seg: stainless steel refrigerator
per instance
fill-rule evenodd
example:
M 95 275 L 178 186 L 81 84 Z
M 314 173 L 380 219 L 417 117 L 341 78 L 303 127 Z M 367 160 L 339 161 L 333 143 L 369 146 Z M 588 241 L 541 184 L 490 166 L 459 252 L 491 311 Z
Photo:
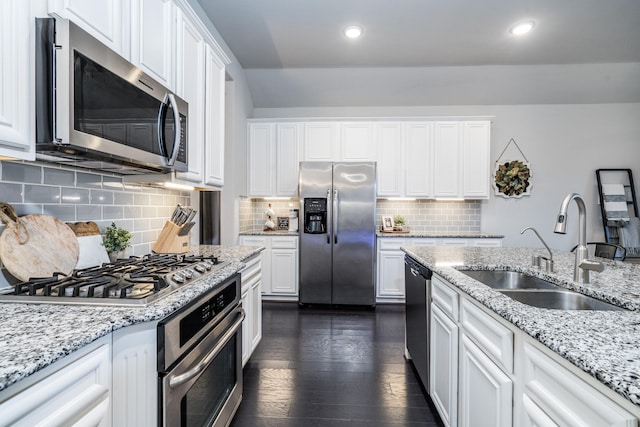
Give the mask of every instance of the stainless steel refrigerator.
M 375 268 L 376 240 L 375 231 L 376 205 L 375 162 L 300 162 L 299 191 L 301 202 L 301 215 L 299 259 L 299 304 L 363 305 L 375 307 Z

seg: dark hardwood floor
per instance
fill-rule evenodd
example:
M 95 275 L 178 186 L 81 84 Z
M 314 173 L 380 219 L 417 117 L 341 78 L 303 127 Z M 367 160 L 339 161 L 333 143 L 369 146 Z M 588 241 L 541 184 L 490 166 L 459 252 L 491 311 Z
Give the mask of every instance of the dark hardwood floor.
M 264 302 L 263 307 L 263 338 L 244 370 L 244 398 L 230 427 L 347 427 L 442 426 L 441 421 L 417 380 L 412 367 L 404 358 L 404 307 L 400 305 L 379 305 L 373 310 L 317 308 L 299 308 L 297 303 L 280 303 Z

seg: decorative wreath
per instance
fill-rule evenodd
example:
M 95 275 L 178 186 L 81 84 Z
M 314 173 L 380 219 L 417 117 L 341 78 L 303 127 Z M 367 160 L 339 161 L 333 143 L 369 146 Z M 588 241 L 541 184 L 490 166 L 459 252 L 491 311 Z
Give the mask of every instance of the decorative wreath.
M 505 197 L 519 197 L 529 194 L 531 183 L 530 184 L 531 175 L 529 163 L 517 160 L 496 164 L 495 179 L 494 181 L 496 190 L 496 194 Z

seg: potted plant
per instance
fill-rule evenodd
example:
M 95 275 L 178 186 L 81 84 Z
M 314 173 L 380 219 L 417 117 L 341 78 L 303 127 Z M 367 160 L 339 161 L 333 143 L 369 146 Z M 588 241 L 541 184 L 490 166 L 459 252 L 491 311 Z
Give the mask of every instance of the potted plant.
M 394 218 L 394 230 L 397 231 L 403 231 L 405 226 L 406 226 L 406 221 L 404 217 L 400 215 L 396 215 Z
M 133 235 L 127 230 L 121 227 L 116 226 L 115 222 L 112 222 L 112 224 L 106 228 L 105 233 L 103 236 L 103 245 L 109 256 L 109 259 L 113 262 L 119 258 L 123 258 L 125 249 L 130 245 L 129 243 Z

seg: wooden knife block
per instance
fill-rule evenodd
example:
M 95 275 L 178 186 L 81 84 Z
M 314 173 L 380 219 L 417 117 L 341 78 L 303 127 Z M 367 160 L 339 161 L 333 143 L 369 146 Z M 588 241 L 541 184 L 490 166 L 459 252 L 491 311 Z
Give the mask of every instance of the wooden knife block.
M 152 249 L 156 253 L 184 253 L 190 251 L 189 235 L 181 236 L 178 235 L 184 225 L 180 227 L 171 221 L 167 221 L 157 239 Z

